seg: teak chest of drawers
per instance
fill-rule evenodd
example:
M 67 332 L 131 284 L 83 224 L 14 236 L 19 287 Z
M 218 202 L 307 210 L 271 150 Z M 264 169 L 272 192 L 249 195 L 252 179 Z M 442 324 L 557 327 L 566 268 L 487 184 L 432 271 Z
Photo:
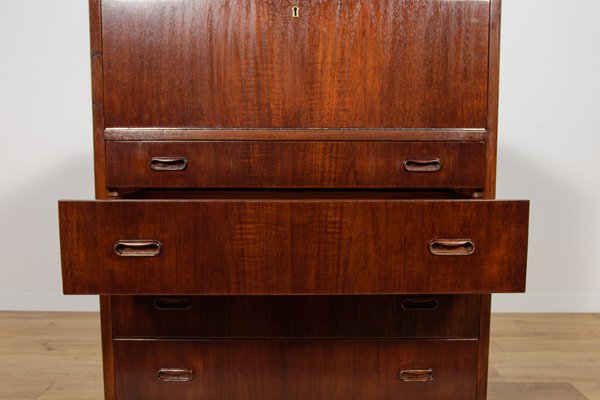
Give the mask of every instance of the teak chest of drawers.
M 525 291 L 529 202 L 495 200 L 500 1 L 437 0 L 90 0 L 91 24 L 96 201 L 64 201 L 59 203 L 62 267 L 65 294 L 100 294 L 106 400 L 274 400 L 339 399 L 482 400 L 486 398 L 491 293 Z

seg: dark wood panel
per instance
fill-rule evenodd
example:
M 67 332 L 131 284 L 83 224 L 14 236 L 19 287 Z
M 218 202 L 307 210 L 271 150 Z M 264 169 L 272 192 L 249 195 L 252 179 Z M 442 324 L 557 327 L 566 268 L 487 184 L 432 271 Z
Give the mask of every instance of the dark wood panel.
M 92 106 L 93 128 L 94 174 L 95 193 L 96 199 L 105 199 L 109 197 L 106 181 L 106 160 L 104 130 L 104 95 L 103 70 L 102 23 L 102 9 L 101 0 L 89 0 L 90 46 L 90 59 L 92 79 Z M 104 400 L 116 400 L 115 385 L 115 365 L 113 347 L 113 328 L 109 296 L 100 296 L 102 355 L 104 394 Z
M 101 330 L 102 352 L 104 390 L 105 400 L 115 400 L 115 365 L 113 344 L 114 334 L 113 313 L 111 305 L 111 296 L 100 296 L 100 312 Z
M 486 141 L 488 132 L 484 129 L 349 129 L 201 129 L 188 128 L 184 129 L 171 128 L 167 129 L 155 128 L 137 129 L 133 128 L 110 128 L 105 130 L 105 140 L 125 141 L 156 140 L 233 140 L 241 141 L 276 140 L 304 141 L 309 140 L 362 141 Z
M 172 0 L 166 1 L 106 0 L 102 4 L 106 127 L 158 127 L 361 128 L 486 128 L 487 114 L 489 1 L 448 1 L 430 0 L 393 2 L 381 0 L 301 1 L 299 18 L 292 18 L 292 2 L 277 0 Z
M 479 316 L 480 320 L 479 339 L 478 361 L 477 380 L 477 399 L 483 400 L 487 399 L 489 366 L 490 327 L 492 295 L 481 295 L 481 300 Z
M 396 399 L 419 400 L 471 400 L 475 398 L 475 385 L 477 344 L 476 340 L 430 341 L 213 341 L 186 342 L 178 341 L 115 341 L 117 365 L 117 397 L 121 400 L 162 400 L 167 399 L 192 400 L 296 400 L 317 399 L 340 400 L 383 400 Z M 191 370 L 193 377 L 189 382 L 170 382 L 157 379 L 157 373 L 161 368 Z M 400 379 L 400 371 L 429 370 L 433 372 L 433 379 L 425 382 L 407 382 Z M 180 374 L 185 381 L 186 372 Z
M 481 142 L 466 143 L 450 142 L 363 142 L 305 141 L 301 142 L 275 141 L 238 142 L 234 141 L 193 141 L 175 142 L 167 141 L 137 142 L 109 141 L 107 145 L 107 172 L 108 186 L 112 188 L 351 188 L 483 188 L 485 179 L 485 144 Z
M 494 199 L 496 194 L 496 173 L 498 130 L 499 73 L 500 63 L 500 46 L 501 0 L 490 0 L 490 35 L 488 89 L 488 105 L 487 120 L 488 136 L 486 142 L 486 185 L 482 196 L 487 199 Z M 480 318 L 479 345 L 477 377 L 477 392 L 476 399 L 481 400 L 486 400 L 488 392 L 489 358 L 490 330 L 490 323 L 492 295 L 481 295 Z
M 461 288 L 468 292 L 472 288 L 491 288 L 486 292 L 500 292 L 505 291 L 525 292 L 525 269 L 528 246 L 528 202 L 484 202 L 489 205 L 478 207 L 465 203 L 455 208 L 441 201 L 429 203 L 422 212 L 408 213 L 404 221 L 405 225 L 406 239 L 409 249 L 405 254 L 405 262 L 409 267 L 418 265 L 422 268 L 407 267 L 405 277 L 407 287 L 418 287 L 425 293 L 444 293 L 446 288 Z M 436 238 L 457 238 L 462 234 L 462 238 L 471 238 L 475 244 L 475 251 L 473 255 L 464 257 L 450 257 L 444 256 L 430 257 L 420 245 Z M 498 291 L 492 287 L 503 288 Z
M 139 294 L 379 294 L 520 292 L 524 290 L 527 247 L 528 202 L 518 201 L 286 200 L 213 200 L 175 201 L 131 201 L 59 202 L 64 293 Z M 153 257 L 127 257 L 116 255 L 115 244 L 121 240 L 153 240 L 140 248 L 140 243 L 120 243 L 120 252 L 132 255 L 140 252 Z M 467 239 L 472 242 L 454 243 L 446 239 Z M 434 249 L 437 254 L 454 253 L 471 255 L 433 255 Z
M 106 162 L 104 132 L 104 90 L 103 77 L 102 28 L 102 12 L 101 0 L 89 0 L 90 26 L 90 59 L 92 78 L 92 106 L 93 128 L 94 168 L 95 192 L 97 198 L 106 198 L 108 195 L 105 170 Z M 107 400 L 111 400 L 115 397 L 107 391 L 106 396 Z
M 424 296 L 197 296 L 171 297 L 149 296 L 111 296 L 115 337 L 206 338 L 477 338 L 479 329 L 479 295 L 428 295 Z
M 486 181 L 485 198 L 495 198 L 496 188 L 496 171 L 497 153 L 498 131 L 498 114 L 499 92 L 500 45 L 501 34 L 500 30 L 501 16 L 501 0 L 490 0 L 490 39 L 489 56 L 488 101 L 487 124 L 489 135 L 487 142 Z

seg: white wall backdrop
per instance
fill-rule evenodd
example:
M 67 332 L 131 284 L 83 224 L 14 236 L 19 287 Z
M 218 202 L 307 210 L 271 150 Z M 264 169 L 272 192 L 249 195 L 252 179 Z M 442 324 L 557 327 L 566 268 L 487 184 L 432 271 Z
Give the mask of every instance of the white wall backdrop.
M 600 26 L 597 22 L 600 3 L 593 0 L 576 0 L 566 3 L 555 0 L 504 0 L 501 63 L 501 88 L 497 192 L 499 198 L 531 198 L 531 213 L 527 295 L 495 296 L 495 310 L 560 311 L 600 311 L 600 123 Z
M 597 22 L 600 3 L 593 0 L 578 0 L 568 4 L 555 0 L 504 0 L 501 75 L 500 130 L 498 177 L 498 198 L 531 199 L 530 250 L 527 295 L 496 295 L 494 302 L 495 311 L 600 312 L 600 122 L 600 26 Z M 0 259 L 0 310 L 97 310 L 97 298 L 82 296 L 62 296 L 61 289 L 56 201 L 62 198 L 93 198 L 93 177 L 87 0 L 0 0 Z
M 57 200 L 61 198 L 93 198 L 93 177 L 91 104 L 87 0 L 0 0 L 0 264 L 0 309 L 30 310 L 97 309 L 98 300 L 93 297 L 62 297 L 58 242 Z

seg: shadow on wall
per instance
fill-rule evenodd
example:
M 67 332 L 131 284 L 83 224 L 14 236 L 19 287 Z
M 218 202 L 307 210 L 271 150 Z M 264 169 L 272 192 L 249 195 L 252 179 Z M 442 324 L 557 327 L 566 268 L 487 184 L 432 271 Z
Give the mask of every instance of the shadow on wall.
M 500 145 L 497 184 L 499 198 L 522 198 L 531 200 L 528 273 L 527 293 L 534 295 L 563 295 L 594 294 L 594 286 L 600 281 L 600 271 L 596 267 L 598 259 L 595 240 L 598 228 L 594 222 L 596 205 L 593 197 L 585 191 L 585 186 L 577 185 L 576 181 L 552 174 L 551 171 L 556 168 L 556 161 L 546 167 L 543 162 L 535 163 L 530 154 L 518 148 Z
M 59 250 L 57 200 L 68 198 L 91 199 L 93 195 L 93 168 L 90 156 L 75 155 L 70 158 L 62 157 L 59 162 L 39 170 L 39 174 L 29 179 L 21 181 L 12 187 L 2 189 L 4 193 L 0 199 L 0 224 L 3 228 L 0 233 L 0 293 L 57 294 L 62 293 Z

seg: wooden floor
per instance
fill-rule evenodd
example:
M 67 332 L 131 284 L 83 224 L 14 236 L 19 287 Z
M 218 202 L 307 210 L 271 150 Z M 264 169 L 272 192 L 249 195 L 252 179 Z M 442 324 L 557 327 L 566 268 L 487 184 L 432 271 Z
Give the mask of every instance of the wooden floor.
M 491 360 L 489 400 L 600 400 L 600 314 L 561 315 L 555 314 L 529 314 L 525 315 L 502 314 L 493 316 L 492 329 Z M 0 312 L 0 400 L 48 399 L 67 400 L 102 400 L 101 360 L 99 334 L 99 316 L 93 313 L 14 313 Z

